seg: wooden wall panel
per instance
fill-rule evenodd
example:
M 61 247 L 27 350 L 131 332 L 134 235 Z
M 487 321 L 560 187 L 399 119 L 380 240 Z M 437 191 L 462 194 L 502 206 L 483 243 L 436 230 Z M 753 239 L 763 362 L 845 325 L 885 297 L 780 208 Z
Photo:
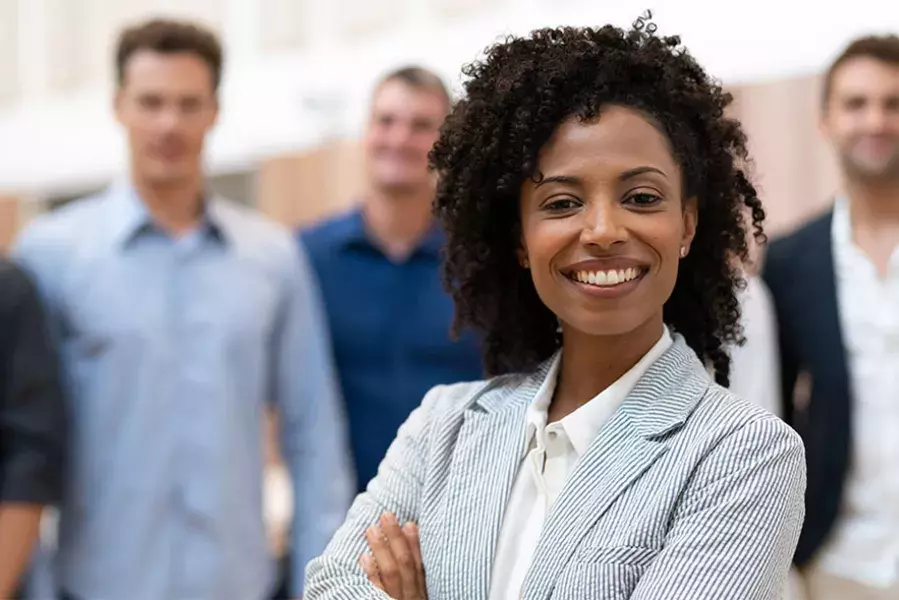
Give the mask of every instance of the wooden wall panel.
M 291 227 L 304 226 L 346 209 L 357 201 L 364 188 L 364 176 L 362 159 L 359 145 L 356 141 L 335 142 L 306 153 L 272 158 L 261 163 L 258 174 L 257 205 L 262 212 Z
M 755 178 L 768 215 L 767 231 L 773 236 L 791 230 L 809 219 L 828 206 L 839 187 L 839 174 L 828 143 L 820 134 L 818 127 L 819 111 L 820 77 L 808 76 L 731 88 L 735 98 L 731 113 L 742 122 L 749 139 L 750 152 L 755 164 Z
M 20 199 L 16 197 L 4 196 L 0 196 L 0 253 L 6 253 L 14 239 L 19 227 L 20 217 Z

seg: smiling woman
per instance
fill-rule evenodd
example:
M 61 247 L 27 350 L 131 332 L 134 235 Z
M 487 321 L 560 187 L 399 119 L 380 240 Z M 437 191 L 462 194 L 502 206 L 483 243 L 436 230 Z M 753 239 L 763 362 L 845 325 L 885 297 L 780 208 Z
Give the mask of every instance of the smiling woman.
M 729 99 L 673 38 L 656 37 L 653 24 L 641 18 L 629 32 L 612 27 L 545 29 L 492 46 L 485 59 L 466 68 L 465 96 L 454 108 L 430 157 L 440 178 L 435 207 L 447 231 L 446 281 L 456 303 L 456 328 L 473 327 L 483 333 L 490 380 L 435 388 L 402 428 L 368 490 L 357 498 L 346 522 L 322 557 L 307 568 L 307 599 L 368 598 L 429 599 L 763 600 L 779 598 L 803 518 L 804 457 L 798 436 L 774 416 L 726 391 L 730 363 L 726 347 L 740 338 L 737 292 L 750 229 L 762 241 L 763 210 L 745 171 L 746 141 L 738 123 L 722 116 Z
M 588 120 L 577 117 L 566 119 L 539 152 L 536 173 L 523 182 L 520 197 L 520 244 L 517 251 L 520 262 L 529 264 L 530 278 L 541 303 L 562 322 L 563 332 L 594 347 L 588 354 L 601 360 L 603 355 L 611 359 L 625 341 L 628 349 L 622 360 L 634 364 L 660 337 L 663 325 L 662 308 L 675 285 L 681 253 L 685 255 L 696 231 L 697 206 L 695 197 L 682 199 L 682 175 L 664 134 L 638 111 L 615 103 L 603 108 L 601 117 Z

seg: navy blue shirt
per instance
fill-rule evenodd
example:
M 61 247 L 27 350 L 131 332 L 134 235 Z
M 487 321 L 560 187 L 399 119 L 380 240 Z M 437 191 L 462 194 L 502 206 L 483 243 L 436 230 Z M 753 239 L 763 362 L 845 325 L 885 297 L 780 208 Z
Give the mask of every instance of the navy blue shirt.
M 397 263 L 388 258 L 368 236 L 361 210 L 356 210 L 301 232 L 300 238 L 319 277 L 332 337 L 338 375 L 346 405 L 359 491 L 372 479 L 399 427 L 420 403 L 425 393 L 434 385 L 481 379 L 483 374 L 478 337 L 468 330 L 456 341 L 451 341 L 449 335 L 454 309 L 451 298 L 442 286 L 440 270 L 444 234 L 437 228 L 431 231 L 405 262 Z

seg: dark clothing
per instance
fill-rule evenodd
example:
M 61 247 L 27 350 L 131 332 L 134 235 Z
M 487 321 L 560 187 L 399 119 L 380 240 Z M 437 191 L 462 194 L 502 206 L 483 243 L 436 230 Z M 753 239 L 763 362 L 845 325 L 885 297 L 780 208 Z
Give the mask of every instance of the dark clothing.
M 21 270 L 6 261 L 0 260 L 0 503 L 53 504 L 60 499 L 63 470 L 63 460 L 66 446 L 64 408 L 58 364 L 42 306 L 31 281 Z
M 771 291 L 778 321 L 785 420 L 794 427 L 804 440 L 808 466 L 806 501 L 807 507 L 806 519 L 795 557 L 796 564 L 802 566 L 810 562 L 832 531 L 838 516 L 850 461 L 852 420 L 849 372 L 839 319 L 832 236 L 832 211 L 790 235 L 771 243 L 763 276 Z M 794 391 L 800 375 L 810 378 L 811 390 L 809 401 L 794 407 Z
M 450 341 L 449 333 L 455 307 L 441 283 L 441 250 L 444 240 L 443 232 L 435 228 L 404 263 L 393 262 L 368 238 L 361 210 L 357 210 L 300 233 L 300 241 L 305 247 L 319 277 L 332 337 L 337 369 L 346 404 L 359 491 L 363 490 L 376 471 L 398 429 L 430 388 L 436 385 L 478 379 L 483 376 L 479 342 L 475 333 L 467 332 L 457 341 Z

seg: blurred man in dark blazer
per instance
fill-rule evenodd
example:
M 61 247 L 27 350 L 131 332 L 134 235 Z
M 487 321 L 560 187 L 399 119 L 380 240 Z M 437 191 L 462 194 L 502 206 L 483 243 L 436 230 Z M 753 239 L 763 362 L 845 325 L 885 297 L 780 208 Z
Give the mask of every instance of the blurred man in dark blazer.
M 804 437 L 808 463 L 807 516 L 795 559 L 803 574 L 809 600 L 899 598 L 899 366 L 899 36 L 858 38 L 839 56 L 826 75 L 822 101 L 821 130 L 834 147 L 840 161 L 843 185 L 831 210 L 793 234 L 771 244 L 764 276 L 773 295 L 779 325 L 784 416 Z

